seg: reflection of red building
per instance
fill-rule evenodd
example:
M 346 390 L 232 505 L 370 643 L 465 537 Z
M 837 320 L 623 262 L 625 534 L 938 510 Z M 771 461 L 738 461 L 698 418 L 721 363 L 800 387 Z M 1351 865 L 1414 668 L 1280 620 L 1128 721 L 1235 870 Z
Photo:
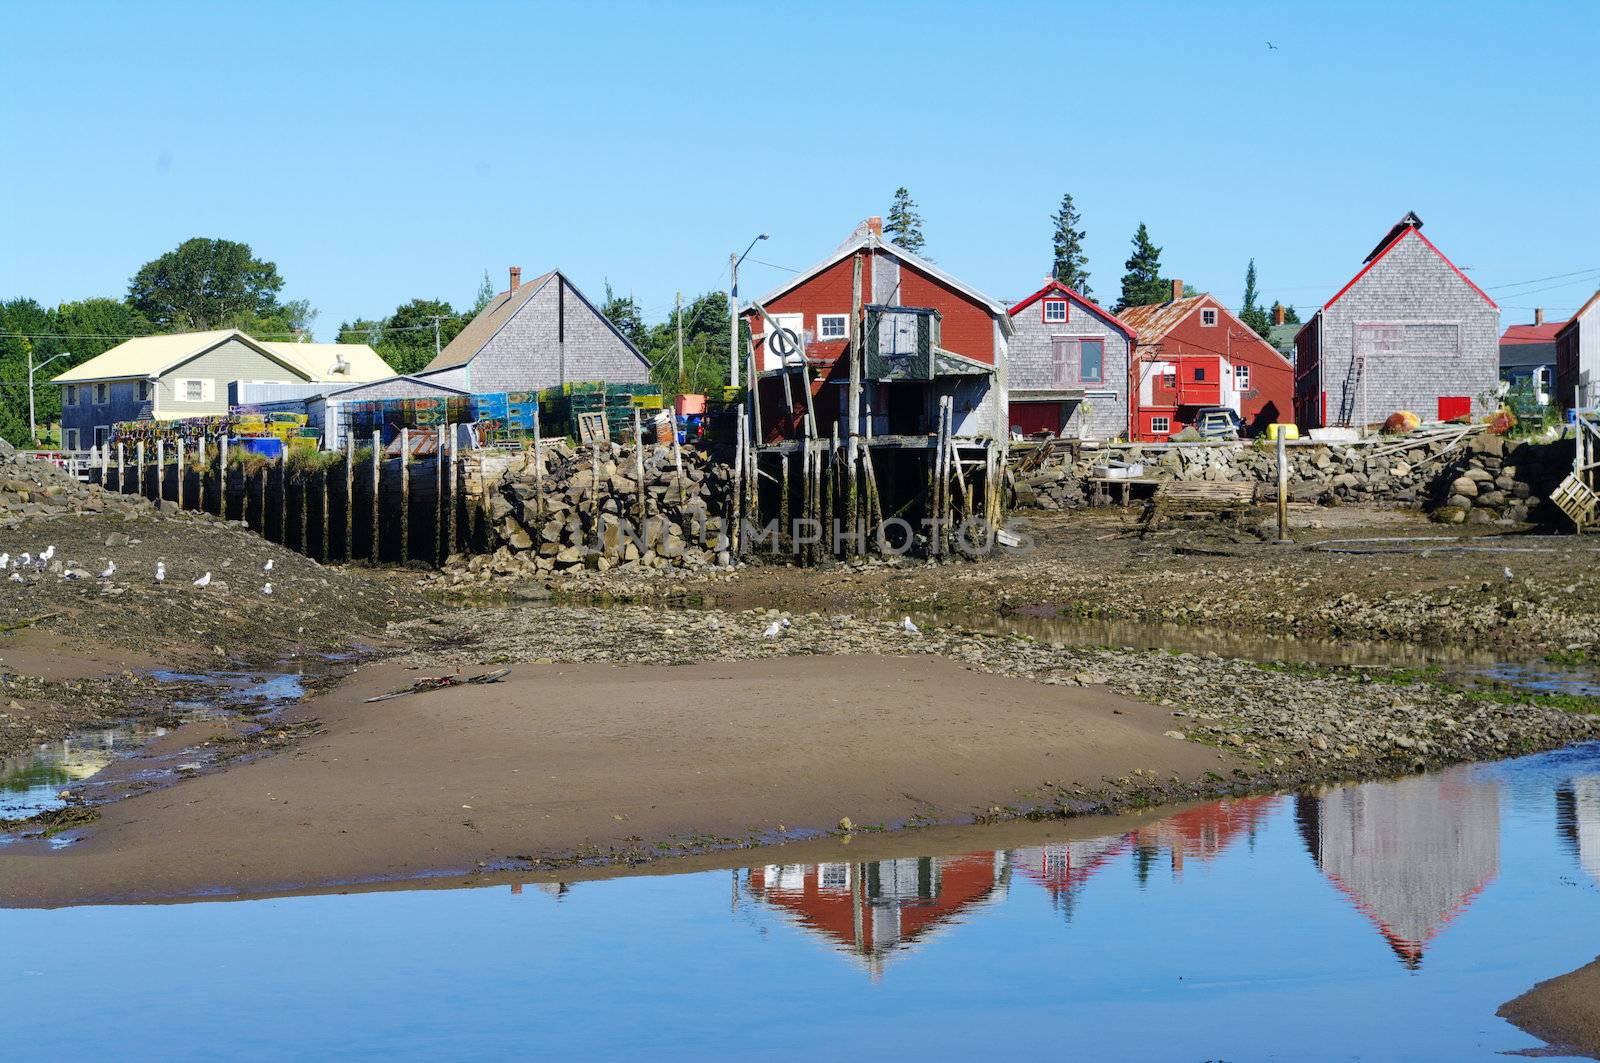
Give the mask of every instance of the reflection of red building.
M 1296 797 L 1296 817 L 1302 837 L 1319 868 L 1375 926 L 1407 967 L 1418 968 L 1426 945 L 1498 875 L 1499 789 L 1494 783 L 1467 779 L 1459 772 L 1341 788 L 1322 795 Z
M 877 978 L 891 952 L 910 947 L 1003 888 L 1002 856 L 991 851 L 957 856 L 892 860 L 869 863 L 772 866 L 750 869 L 747 881 L 749 892 L 861 960 Z
M 1053 904 L 1063 909 L 1069 917 L 1077 894 L 1090 877 L 1128 847 L 1130 835 L 1112 835 L 1100 838 L 1075 840 L 1016 850 L 1010 854 L 1011 868 L 1015 873 L 1038 882 L 1049 894 Z
M 1226 799 L 1167 817 L 1140 829 L 1132 835 L 1136 848 L 1143 859 L 1137 864 L 1141 877 L 1148 873 L 1148 858 L 1164 848 L 1169 851 L 1174 877 L 1180 876 L 1186 859 L 1210 860 L 1220 854 L 1241 834 L 1253 835 L 1260 823 L 1270 815 L 1281 800 L 1278 795 Z

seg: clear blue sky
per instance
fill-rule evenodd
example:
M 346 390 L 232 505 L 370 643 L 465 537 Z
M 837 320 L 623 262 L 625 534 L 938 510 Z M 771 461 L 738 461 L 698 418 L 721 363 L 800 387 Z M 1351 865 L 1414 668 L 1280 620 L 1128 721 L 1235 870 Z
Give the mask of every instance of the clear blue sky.
M 725 284 L 727 254 L 763 230 L 773 235 L 753 256 L 789 268 L 813 263 L 905 183 L 925 214 L 928 251 L 944 267 L 1000 299 L 1034 290 L 1050 265 L 1048 216 L 1069 190 L 1083 213 L 1094 292 L 1113 300 L 1132 232 L 1142 219 L 1164 251 L 1165 272 L 1238 302 L 1246 260 L 1256 258 L 1264 293 L 1307 308 L 1331 296 L 1393 220 L 1415 209 L 1433 240 L 1503 303 L 1505 324 L 1530 318 L 1532 305 L 1571 309 L 1600 284 L 1600 145 L 1592 74 L 1600 4 L 890 4 L 493 3 L 73 4 L 0 2 L 5 62 L 0 78 L 0 297 L 28 295 L 45 302 L 122 293 L 138 265 L 196 234 L 242 240 L 279 265 L 287 298 L 311 299 L 325 340 L 343 319 L 382 315 L 414 296 L 469 303 L 486 267 L 499 288 L 511 263 L 531 275 L 557 264 L 597 298 L 605 280 L 636 295 L 651 321 L 666 316 L 673 298 Z M 747 261 L 742 292 L 757 296 L 785 274 Z M 1500 287 L 1584 269 L 1583 277 Z

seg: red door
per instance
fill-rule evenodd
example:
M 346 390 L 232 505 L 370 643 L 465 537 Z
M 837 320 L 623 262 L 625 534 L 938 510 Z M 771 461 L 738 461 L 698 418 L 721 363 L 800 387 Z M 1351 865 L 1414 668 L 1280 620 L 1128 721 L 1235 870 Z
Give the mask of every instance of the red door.
M 1012 402 L 1009 406 L 1009 421 L 1010 427 L 1017 429 L 1025 436 L 1040 432 L 1059 433 L 1063 425 L 1062 412 L 1062 404 L 1058 402 Z
M 1466 396 L 1440 396 L 1437 401 L 1437 418 L 1441 421 L 1448 421 L 1461 417 L 1470 417 L 1471 411 L 1471 398 Z

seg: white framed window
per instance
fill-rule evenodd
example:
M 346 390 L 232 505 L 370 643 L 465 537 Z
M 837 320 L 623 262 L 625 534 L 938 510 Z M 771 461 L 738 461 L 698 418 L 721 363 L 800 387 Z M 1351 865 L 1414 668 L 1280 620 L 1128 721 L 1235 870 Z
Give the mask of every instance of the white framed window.
M 1170 432 L 1170 418 L 1166 416 L 1152 416 L 1150 424 L 1151 434 L 1166 434 Z
M 175 395 L 178 400 L 188 402 L 208 402 L 213 400 L 213 381 L 201 378 L 177 379 L 174 384 Z
M 1250 386 L 1250 366 L 1247 364 L 1238 364 L 1234 366 L 1234 371 L 1236 387 L 1240 390 L 1248 390 Z
M 97 383 L 93 385 L 93 403 L 98 405 L 108 403 L 110 399 L 110 385 L 106 383 Z
M 818 318 L 818 341 L 833 341 L 848 339 L 848 314 L 820 314 Z
M 76 385 L 68 385 L 65 389 L 64 404 L 76 406 L 80 404 L 80 388 Z
M 1201 324 L 1205 327 L 1212 327 L 1216 326 L 1218 319 L 1218 311 L 1214 308 L 1203 308 L 1201 311 Z
M 74 428 L 72 429 L 66 429 L 63 434 L 64 449 L 75 451 L 79 449 L 79 429 Z
M 140 380 L 137 384 L 137 397 L 139 402 L 148 401 L 149 397 L 149 380 Z
M 1043 301 L 1043 319 L 1045 323 L 1065 323 L 1068 319 L 1068 305 L 1066 300 L 1060 299 L 1048 299 Z

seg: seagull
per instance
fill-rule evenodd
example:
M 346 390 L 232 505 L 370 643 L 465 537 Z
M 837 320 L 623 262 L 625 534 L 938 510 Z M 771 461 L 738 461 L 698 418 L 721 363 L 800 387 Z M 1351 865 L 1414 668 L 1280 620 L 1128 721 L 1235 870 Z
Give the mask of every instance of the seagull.
M 273 594 L 273 585 L 269 582 L 261 587 L 261 592 L 263 595 L 270 596 Z
M 1513 572 L 1508 565 L 1503 568 L 1503 576 L 1506 582 L 1512 582 L 1514 578 Z
M 158 561 L 155 573 L 155 579 L 158 584 L 165 582 L 166 572 L 164 562 Z
M 1275 44 L 1269 40 L 1270 41 L 1266 41 L 1266 45 L 1269 50 L 1279 50 Z
M 100 575 L 100 578 L 105 579 L 111 578 L 114 574 L 116 570 L 115 560 L 111 560 L 107 565 Z
M 902 622 L 902 628 L 905 633 L 915 635 L 920 633 L 920 629 L 913 622 L 908 615 Z
M 8 579 L 13 582 L 23 582 L 23 578 L 20 572 L 16 571 L 12 571 Z
M 0 570 L 4 570 L 8 568 L 10 563 L 10 556 L 9 552 L 0 552 Z
M 264 563 L 262 571 L 270 573 L 273 569 L 274 565 L 274 560 L 270 558 Z
M 49 546 L 40 554 L 38 559 L 40 564 L 48 563 L 53 557 L 55 553 L 55 547 L 53 544 Z
M 193 585 L 198 588 L 205 588 L 211 583 L 211 574 L 208 570 L 200 577 L 193 582 Z
M 774 620 L 766 629 L 764 633 L 764 637 L 769 638 L 774 638 L 779 636 L 783 630 L 783 625 L 779 620 Z
M 33 561 L 32 555 L 27 552 L 23 552 L 19 557 L 18 562 L 20 566 L 25 567 L 30 566 Z

